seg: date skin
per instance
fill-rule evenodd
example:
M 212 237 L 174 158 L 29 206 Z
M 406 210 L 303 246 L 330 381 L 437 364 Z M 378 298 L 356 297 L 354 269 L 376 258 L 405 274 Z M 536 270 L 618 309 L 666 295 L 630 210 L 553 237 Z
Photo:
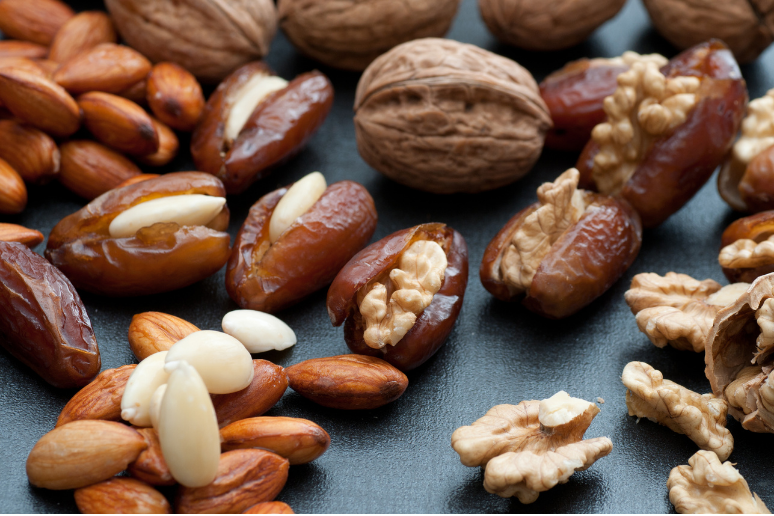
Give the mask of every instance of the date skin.
M 346 343 L 353 353 L 381 358 L 402 371 L 407 371 L 418 367 L 435 354 L 447 340 L 461 309 L 468 278 L 468 263 L 467 248 L 464 238 L 456 231 L 443 224 L 429 223 L 398 231 L 371 245 L 353 257 L 339 273 L 331 285 L 327 298 L 327 307 L 330 318 L 335 327 L 345 323 L 344 333 Z M 368 347 L 363 338 L 365 328 L 357 303 L 357 291 L 376 277 L 396 267 L 400 256 L 416 240 L 433 240 L 445 250 L 448 264 L 442 285 L 430 304 L 418 317 L 414 325 L 395 346 L 387 345 L 382 350 Z
M 228 233 L 222 232 L 227 228 L 229 215 L 226 207 L 208 226 L 180 226 L 174 223 L 157 224 L 140 230 L 132 237 L 112 238 L 109 233 L 109 223 L 120 213 L 141 202 L 166 196 L 188 194 L 203 194 L 222 197 L 226 193 L 220 181 L 209 174 L 196 172 L 181 172 L 168 174 L 107 192 L 77 212 L 63 219 L 52 230 L 45 253 L 46 258 L 55 265 L 80 289 L 99 294 L 115 297 L 145 295 L 169 291 L 188 286 L 213 274 L 225 264 L 230 254 Z
M 598 194 L 588 193 L 586 199 L 590 205 L 576 224 L 568 229 L 554 244 L 540 263 L 531 285 L 522 302 L 530 310 L 548 318 L 559 319 L 570 316 L 589 304 L 609 289 L 633 263 L 640 249 L 642 238 L 642 230 L 638 215 L 625 201 Z M 503 253 L 511 241 L 512 236 L 527 216 L 540 206 L 536 203 L 517 213 L 492 240 L 485 251 L 480 270 L 480 278 L 485 288 L 497 298 L 506 301 L 518 300 L 524 294 L 515 292 L 501 277 L 500 264 Z
M 269 224 L 275 208 L 289 187 L 279 189 L 264 196 L 252 207 L 246 220 L 238 234 L 226 273 L 226 288 L 230 296 L 240 307 L 274 313 L 294 304 L 310 294 L 329 284 L 351 257 L 366 245 L 376 228 L 377 216 L 372 197 L 363 186 L 351 181 L 340 181 L 329 186 L 318 201 L 289 227 L 273 245 L 269 239 Z
M 0 344 L 12 355 L 31 368 L 52 386 L 63 388 L 72 388 L 85 386 L 99 373 L 101 361 L 98 347 L 88 315 L 78 294 L 73 286 L 61 272 L 22 244 L 14 242 L 0 242 Z
M 764 211 L 735 221 L 726 228 L 721 237 L 721 249 L 741 239 L 749 239 L 759 243 L 769 238 L 774 232 L 774 211 Z M 722 268 L 724 274 L 731 283 L 743 282 L 751 283 L 758 277 L 774 272 L 774 263 L 751 268 Z
M 734 157 L 732 152 L 730 152 L 718 176 L 718 189 L 721 196 L 732 208 L 738 211 L 755 213 L 774 209 L 774 145 L 757 154 L 747 165 Z

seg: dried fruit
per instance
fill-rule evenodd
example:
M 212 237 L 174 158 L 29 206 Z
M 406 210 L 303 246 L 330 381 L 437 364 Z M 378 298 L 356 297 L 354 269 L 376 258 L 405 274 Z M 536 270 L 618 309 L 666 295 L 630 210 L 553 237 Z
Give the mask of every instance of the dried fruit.
M 323 454 L 328 448 L 330 444 L 330 437 L 326 431 L 311 421 L 304 419 L 285 417 L 254 417 L 237 421 L 228 425 L 221 429 L 222 450 L 227 451 L 237 449 L 259 448 L 266 449 L 288 459 L 290 465 L 301 464 L 311 462 Z
M 169 378 L 169 373 L 164 369 L 167 352 L 163 351 L 152 355 L 140 362 L 134 370 L 125 386 L 123 395 L 120 402 L 121 418 L 135 426 L 142 427 L 151 427 L 150 407 L 151 397 L 160 385 L 166 384 Z
M 157 430 L 154 428 L 138 428 L 137 430 L 143 437 L 147 444 L 147 448 L 140 453 L 136 460 L 128 465 L 127 470 L 132 476 L 149 484 L 163 486 L 176 484 L 163 456 Z
M 22 178 L 25 182 L 35 184 L 44 184 L 50 181 L 60 173 L 60 151 L 53 139 L 41 131 L 12 120 L 0 120 L 0 158 L 9 164 Z
M 233 422 L 247 418 L 261 415 L 273 407 L 283 395 L 288 385 L 288 378 L 284 368 L 265 360 L 255 359 L 253 363 L 253 379 L 248 387 L 239 391 L 228 394 L 216 394 L 211 396 L 218 420 L 219 425 L 223 427 Z
M 84 114 L 84 124 L 97 139 L 106 145 L 116 150 L 132 154 L 147 155 L 157 152 L 159 148 L 159 136 L 153 121 L 147 113 L 138 105 L 124 98 L 107 93 L 99 92 L 91 92 L 81 95 L 78 99 L 78 103 Z
M 54 81 L 74 95 L 95 91 L 111 93 L 119 93 L 144 79 L 149 73 L 151 69 L 151 64 L 143 55 L 131 48 L 113 43 L 102 43 L 80 52 L 61 64 L 54 75 Z
M 74 494 L 76 505 L 82 514 L 171 514 L 171 505 L 161 493 L 145 483 L 131 478 L 115 477 L 110 479 L 90 486 L 77 489 Z
M 163 62 L 155 65 L 148 76 L 147 89 L 147 101 L 154 114 L 164 123 L 175 129 L 183 131 L 193 131 L 203 111 L 205 102 L 201 87 L 193 75 L 183 68 L 173 63 Z
M 731 282 L 751 282 L 760 276 L 774 272 L 774 244 L 770 239 L 771 231 L 774 226 L 774 211 L 766 211 L 736 220 L 726 228 L 721 238 L 721 248 L 718 259 L 725 275 Z
M 289 326 L 279 319 L 267 313 L 251 310 L 235 310 L 226 314 L 222 321 L 223 331 L 240 341 L 250 353 L 259 353 L 271 350 L 284 350 L 294 345 L 297 341 L 295 334 Z
M 27 202 L 27 190 L 21 177 L 8 163 L 0 159 L 0 214 L 16 214 L 22 212 L 26 206 Z
M 6 223 L 0 223 L 0 241 L 11 242 L 19 242 L 31 248 L 35 247 L 44 240 L 43 234 L 36 230 L 26 228 L 26 227 L 14 224 Z
M 117 36 L 110 17 L 105 12 L 95 11 L 85 11 L 77 14 L 64 23 L 57 32 L 52 42 L 48 58 L 58 63 L 64 63 L 70 59 L 102 43 L 113 43 L 117 42 Z
M 71 8 L 61 1 L 55 0 L 4 0 L 0 4 L 0 29 L 6 37 L 28 41 L 46 46 L 50 45 L 56 33 L 74 14 Z
M 129 378 L 136 367 L 135 363 L 114 369 L 108 369 L 102 372 L 91 382 L 74 395 L 61 411 L 55 426 L 59 427 L 75 420 L 100 420 L 121 421 L 121 401 Z
M 122 155 L 99 143 L 88 140 L 71 140 L 62 144 L 59 150 L 61 154 L 61 167 L 58 179 L 64 186 L 77 195 L 88 200 L 92 200 L 112 189 L 117 187 L 126 180 L 141 174 L 140 169 L 131 161 Z
M 128 339 L 130 347 L 138 360 L 142 360 L 155 353 L 169 350 L 175 342 L 199 330 L 196 326 L 187 321 L 169 314 L 158 312 L 143 312 L 133 317 L 128 330 Z

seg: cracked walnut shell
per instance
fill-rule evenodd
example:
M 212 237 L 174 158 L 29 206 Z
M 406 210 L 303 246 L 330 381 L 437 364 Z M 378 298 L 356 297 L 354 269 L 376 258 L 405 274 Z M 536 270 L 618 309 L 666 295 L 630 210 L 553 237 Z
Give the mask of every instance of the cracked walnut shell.
M 443 39 L 425 38 L 402 44 L 376 59 L 366 70 L 359 81 L 354 105 L 356 138 L 360 154 L 369 165 L 394 180 L 411 187 L 435 193 L 476 192 L 493 189 L 517 180 L 530 170 L 541 153 L 545 134 L 552 125 L 548 110 L 530 73 L 515 62 L 472 45 Z

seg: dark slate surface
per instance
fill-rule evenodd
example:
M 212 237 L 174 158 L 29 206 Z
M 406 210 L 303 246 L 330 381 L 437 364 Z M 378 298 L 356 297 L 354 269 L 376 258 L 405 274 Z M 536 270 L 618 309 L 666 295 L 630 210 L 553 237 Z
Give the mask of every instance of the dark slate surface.
M 423 367 L 409 374 L 410 386 L 401 399 L 381 409 L 357 413 L 337 412 L 316 406 L 290 390 L 268 415 L 303 417 L 317 422 L 332 435 L 330 451 L 312 464 L 292 467 L 286 487 L 278 497 L 300 513 L 368 513 L 637 512 L 658 513 L 672 511 L 665 483 L 671 468 L 685 462 L 698 449 L 688 438 L 645 420 L 628 417 L 620 376 L 626 362 L 644 360 L 663 372 L 665 377 L 701 392 L 708 392 L 702 355 L 656 348 L 639 331 L 622 297 L 634 273 L 677 271 L 726 283 L 716 260 L 721 231 L 737 216 L 719 199 L 713 178 L 688 205 L 659 228 L 645 232 L 642 252 L 624 278 L 591 306 L 563 322 L 546 321 L 516 305 L 496 301 L 482 288 L 476 273 L 487 242 L 516 211 L 534 201 L 536 188 L 574 164 L 574 154 L 546 151 L 532 172 L 520 182 L 493 192 L 476 195 L 436 196 L 413 191 L 384 178 L 361 161 L 356 149 L 351 111 L 358 74 L 322 68 L 335 84 L 336 100 L 330 117 L 302 154 L 246 193 L 229 199 L 232 214 L 231 235 L 235 235 L 251 204 L 263 194 L 318 169 L 332 182 L 349 178 L 363 183 L 374 196 L 380 219 L 374 240 L 405 227 L 429 221 L 444 221 L 464 234 L 470 250 L 471 275 L 462 313 L 445 347 Z M 568 482 L 545 493 L 532 506 L 489 494 L 482 488 L 482 471 L 463 466 L 449 444 L 452 431 L 481 417 L 492 405 L 545 398 L 560 390 L 588 400 L 605 399 L 601 412 L 587 431 L 587 437 L 610 436 L 614 452 Z M 72 493 L 31 488 L 25 474 L 25 458 L 36 441 L 54 426 L 58 413 L 73 393 L 52 388 L 5 352 L 0 350 L 0 512 L 77 512 Z M 223 271 L 201 283 L 173 293 L 127 300 L 83 294 L 100 346 L 104 369 L 134 362 L 125 336 L 132 314 L 155 309 L 178 315 L 205 329 L 219 329 L 222 316 L 237 306 L 227 296 Z M 550 54 L 531 53 L 500 45 L 485 29 L 473 0 L 464 0 L 449 37 L 478 45 L 514 59 L 531 70 L 538 80 L 567 61 L 585 56 L 617 56 L 627 49 L 673 55 L 677 52 L 654 32 L 639 1 L 631 0 L 621 13 L 581 46 Z M 279 315 L 295 330 L 299 342 L 293 349 L 259 356 L 287 366 L 306 359 L 347 353 L 341 330 L 330 326 L 324 305 L 324 291 Z M 763 500 L 774 506 L 773 436 L 748 433 L 732 420 L 728 423 L 737 443 L 731 459 Z M 30 190 L 30 203 L 23 215 L 1 219 L 49 232 L 58 220 L 81 207 L 84 203 L 57 184 Z M 276 36 L 268 61 L 282 75 L 289 78 L 318 65 L 297 54 L 281 34 Z M 743 69 L 752 97 L 760 97 L 773 82 L 774 53 L 770 51 Z M 187 153 L 176 160 L 170 170 L 192 169 Z M 77 4 L 79 10 L 100 5 Z

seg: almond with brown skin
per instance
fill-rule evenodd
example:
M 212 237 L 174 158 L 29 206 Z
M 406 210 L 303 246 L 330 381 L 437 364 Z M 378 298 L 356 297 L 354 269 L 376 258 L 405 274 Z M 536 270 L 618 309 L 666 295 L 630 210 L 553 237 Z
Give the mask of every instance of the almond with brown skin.
M 377 408 L 400 397 L 408 386 L 408 379 L 406 375 L 385 361 L 378 358 L 362 355 L 351 354 L 331 357 L 307 360 L 286 368 L 290 387 L 303 396 L 318 404 L 332 408 L 348 410 Z
M 50 79 L 49 74 L 40 65 L 38 60 L 34 60 L 30 58 L 17 56 L 4 57 L 0 56 L 0 69 L 13 69 L 26 71 L 32 74 L 48 79 Z
M 128 471 L 132 476 L 149 484 L 154 485 L 174 485 L 176 482 L 172 476 L 170 471 L 163 456 L 157 430 L 153 428 L 137 428 L 137 430 L 143 437 L 148 445 L 146 449 L 141 452 L 137 459 L 128 465 Z
M 53 80 L 53 76 L 59 66 L 58 63 L 49 59 L 37 59 L 33 61 L 44 71 L 44 76 L 48 79 Z
M 90 92 L 82 95 L 78 99 L 78 103 L 84 114 L 84 124 L 100 142 L 118 151 L 139 155 L 146 155 L 156 153 L 159 147 L 159 136 L 152 119 L 140 106 L 124 98 L 104 92 Z
M 143 107 L 147 107 L 147 79 L 144 79 L 117 93 L 117 95 L 125 98 Z
M 179 147 L 179 141 L 175 133 L 166 125 L 154 117 L 151 117 L 159 137 L 159 146 L 157 152 L 149 155 L 136 157 L 138 162 L 151 166 L 164 166 L 174 159 L 177 155 Z
M 33 42 L 45 46 L 50 45 L 56 33 L 68 20 L 74 16 L 72 9 L 62 2 L 55 0 L 3 0 L 0 4 L 0 30 L 4 33 L 5 37 Z
M 282 489 L 287 481 L 289 464 L 287 460 L 274 453 L 263 450 L 252 449 L 229 451 L 221 455 L 216 478 L 212 483 L 204 487 L 196 488 L 183 487 L 179 490 L 175 510 L 179 513 L 238 513 L 258 503 L 273 500 Z
M 151 70 L 151 63 L 146 58 L 136 51 L 128 47 L 111 43 L 102 43 L 81 53 L 75 55 L 61 65 L 54 75 L 54 81 L 74 95 L 94 91 L 117 93 L 127 89 L 145 78 Z
M 148 484 L 132 478 L 122 477 L 115 477 L 110 479 L 90 486 L 77 489 L 74 494 L 76 504 L 81 513 L 86 514 L 167 514 L 171 513 L 171 506 L 165 497 L 159 492 Z
M 16 214 L 22 212 L 26 206 L 27 200 L 27 191 L 22 179 L 16 171 L 4 160 L 0 159 L 0 214 Z
M 18 225 L 7 223 L 0 223 L 0 241 L 13 242 L 19 242 L 31 248 L 33 248 L 39 244 L 45 239 L 41 232 Z
M 88 140 L 71 140 L 61 145 L 61 167 L 58 179 L 67 188 L 74 193 L 88 200 L 92 200 L 109 190 L 113 189 L 128 179 L 141 174 L 140 170 L 134 163 L 124 156 L 99 143 Z
M 270 502 L 261 502 L 245 510 L 242 514 L 295 514 L 291 507 L 287 503 L 276 501 Z
M 330 444 L 330 436 L 323 428 L 311 421 L 305 419 L 286 417 L 253 417 L 234 422 L 221 429 L 221 447 L 223 451 L 238 449 L 259 448 L 266 449 L 288 459 L 291 465 L 302 464 L 310 462 L 322 455 L 328 448 Z
M 45 46 L 30 42 L 13 40 L 0 40 L 0 58 L 5 57 L 24 57 L 32 59 L 43 58 L 49 54 L 49 49 Z
M 46 184 L 56 177 L 60 169 L 60 152 L 54 140 L 42 131 L 13 120 L 1 120 L 0 125 L 0 159 L 6 160 L 22 178 L 25 182 L 39 185 Z
M 211 395 L 218 420 L 219 426 L 223 427 L 231 423 L 242 419 L 261 415 L 273 407 L 279 400 L 287 389 L 288 383 L 288 378 L 283 368 L 268 361 L 259 359 L 254 359 L 254 375 L 251 384 L 243 390 L 228 394 Z
M 121 401 L 126 383 L 137 365 L 131 364 L 114 369 L 109 369 L 102 372 L 90 383 L 77 392 L 65 406 L 60 414 L 55 427 L 59 427 L 76 420 L 98 420 L 121 421 Z
M 167 351 L 179 340 L 199 330 L 196 326 L 189 322 L 169 314 L 158 312 L 145 312 L 134 315 L 128 330 L 128 339 L 130 347 L 137 359 L 141 361 L 153 354 L 162 351 Z
M 201 87 L 195 77 L 177 64 L 165 62 L 156 64 L 153 68 L 148 78 L 147 101 L 154 114 L 163 122 L 175 129 L 188 132 L 193 131 L 203 111 L 205 102 Z
M 125 469 L 129 463 L 135 460 L 147 444 L 141 435 L 130 427 L 117 422 L 94 420 L 82 420 L 68 423 L 45 434 L 34 446 L 27 459 L 26 470 L 30 482 L 33 486 L 58 490 L 84 487 L 110 478 Z
M 68 20 L 60 29 L 52 41 L 49 53 L 49 59 L 59 63 L 64 63 L 70 59 L 102 43 L 115 43 L 118 39 L 112 21 L 106 13 L 98 11 L 86 11 L 78 14 Z
M 152 179 L 156 178 L 160 176 L 159 174 L 139 174 L 141 175 L 134 176 L 128 179 L 114 188 L 119 188 Z

